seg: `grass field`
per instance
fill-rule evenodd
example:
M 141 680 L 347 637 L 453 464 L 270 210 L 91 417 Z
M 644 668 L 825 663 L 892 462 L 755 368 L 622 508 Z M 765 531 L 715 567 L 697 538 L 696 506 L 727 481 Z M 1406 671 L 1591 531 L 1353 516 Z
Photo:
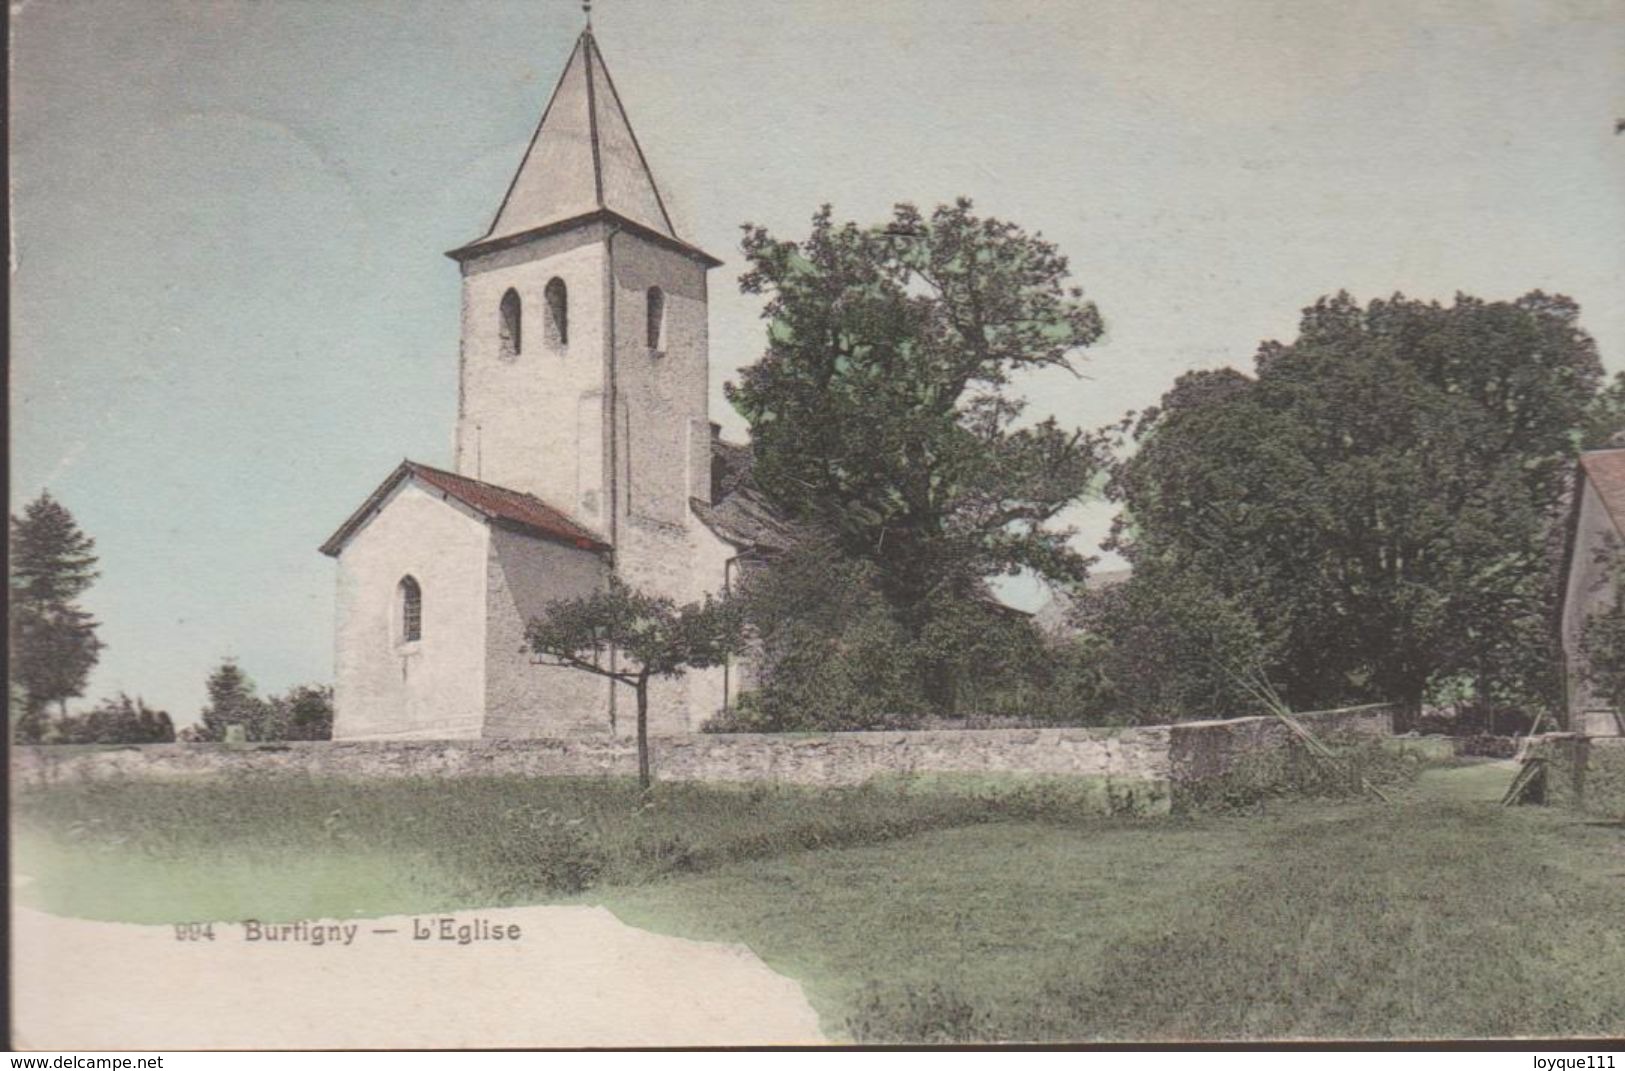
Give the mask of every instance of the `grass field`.
M 831 1036 L 873 1041 L 1612 1035 L 1624 1033 L 1625 833 L 1618 824 L 1587 822 L 1555 809 L 1497 807 L 1506 767 L 1488 764 L 1428 772 L 1393 803 L 1281 802 L 1239 813 L 1192 818 L 1079 818 L 1063 792 L 1045 784 L 999 794 L 891 789 L 738 791 L 662 785 L 648 802 L 621 782 L 476 781 L 363 785 L 89 786 L 20 794 L 15 869 L 32 877 L 22 899 L 58 913 L 136 921 L 370 915 L 553 900 L 604 903 L 629 923 L 697 939 L 740 941 L 805 986 Z

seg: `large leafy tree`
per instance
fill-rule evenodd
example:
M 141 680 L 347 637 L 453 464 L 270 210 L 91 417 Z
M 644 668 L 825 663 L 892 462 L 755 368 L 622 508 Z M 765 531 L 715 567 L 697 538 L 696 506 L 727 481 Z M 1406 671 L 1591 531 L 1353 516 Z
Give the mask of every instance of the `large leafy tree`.
M 43 727 L 45 707 L 54 702 L 65 715 L 66 700 L 80 695 L 103 646 L 96 635 L 97 621 L 76 602 L 97 577 L 94 541 L 81 530 L 69 511 L 46 491 L 26 506 L 21 517 L 10 517 L 10 610 L 9 633 L 12 681 L 19 688 L 21 701 L 16 732 L 21 740 L 37 739 Z
M 1146 575 L 1193 577 L 1248 613 L 1259 636 L 1254 667 L 1218 666 L 1215 674 L 1258 668 L 1270 673 L 1299 706 L 1378 697 L 1417 711 L 1428 689 L 1452 680 L 1486 698 L 1548 700 L 1555 685 L 1550 619 L 1557 595 L 1549 537 L 1562 512 L 1575 446 L 1603 374 L 1594 344 L 1578 325 L 1579 308 L 1567 299 L 1536 292 L 1512 302 L 1486 302 L 1460 295 L 1450 307 L 1396 297 L 1361 307 L 1345 294 L 1322 300 L 1304 313 L 1297 341 L 1263 345 L 1252 378 L 1232 371 L 1190 374 L 1135 428 L 1139 451 L 1116 467 L 1111 488 L 1126 508 L 1116 541 Z
M 560 666 L 600 676 L 634 689 L 637 713 L 636 729 L 640 784 L 647 789 L 651 782 L 648 724 L 649 684 L 654 677 L 677 678 L 688 670 L 715 667 L 741 648 L 742 636 L 738 610 L 725 599 L 678 605 L 669 598 L 646 595 L 613 576 L 606 588 L 584 596 L 549 602 L 542 615 L 528 622 L 526 635 L 529 646 L 542 664 Z
M 1096 308 L 1068 283 L 1068 263 L 1052 244 L 1008 222 L 975 216 L 968 200 L 924 213 L 903 204 L 883 227 L 836 224 L 827 205 L 814 217 L 810 236 L 800 243 L 775 239 L 763 228 L 747 225 L 743 247 L 750 267 L 741 280 L 745 293 L 766 295 L 767 350 L 726 389 L 730 401 L 751 425 L 755 481 L 781 511 L 832 535 L 844 556 L 874 564 L 876 581 L 899 619 L 915 634 L 925 626 L 932 600 L 945 591 L 962 593 L 986 576 L 1028 568 L 1045 577 L 1076 580 L 1086 567 L 1054 517 L 1083 493 L 1101 465 L 1100 442 L 1049 420 L 1021 424 L 1023 404 L 1010 390 L 1012 376 L 1024 370 L 1070 366 L 1078 351 L 1097 340 L 1103 330 Z

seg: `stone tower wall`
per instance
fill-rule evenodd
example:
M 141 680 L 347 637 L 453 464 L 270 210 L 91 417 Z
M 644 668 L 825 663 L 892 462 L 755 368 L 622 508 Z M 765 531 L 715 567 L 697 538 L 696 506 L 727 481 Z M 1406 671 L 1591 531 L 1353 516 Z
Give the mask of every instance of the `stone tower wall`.
M 593 224 L 470 260 L 464 266 L 456 468 L 462 474 L 537 496 L 595 531 L 606 530 L 603 451 L 603 391 L 606 348 L 603 309 L 605 260 L 601 225 Z M 563 279 L 568 295 L 568 344 L 559 347 L 548 341 L 545 289 L 552 278 Z M 519 293 L 523 308 L 520 352 L 511 358 L 503 355 L 500 308 L 503 295 L 511 287 Z

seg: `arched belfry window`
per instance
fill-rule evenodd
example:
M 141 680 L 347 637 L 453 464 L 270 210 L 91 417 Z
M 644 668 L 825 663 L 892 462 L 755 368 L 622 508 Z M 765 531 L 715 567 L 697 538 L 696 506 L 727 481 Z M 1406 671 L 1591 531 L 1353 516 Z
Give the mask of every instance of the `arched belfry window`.
M 521 300 L 516 290 L 510 288 L 503 294 L 500 304 L 500 324 L 501 356 L 510 360 L 518 356 L 522 351 L 522 309 Z
M 665 296 L 663 290 L 657 286 L 648 288 L 646 295 L 646 324 L 647 346 L 656 355 L 665 352 Z
M 398 585 L 398 604 L 400 635 L 400 642 L 407 643 L 419 641 L 422 635 L 422 594 L 420 586 L 413 576 L 407 575 L 402 578 Z
M 562 348 L 569 345 L 569 316 L 567 288 L 562 279 L 555 277 L 548 282 L 544 291 L 544 295 L 547 307 L 547 341 L 553 348 Z

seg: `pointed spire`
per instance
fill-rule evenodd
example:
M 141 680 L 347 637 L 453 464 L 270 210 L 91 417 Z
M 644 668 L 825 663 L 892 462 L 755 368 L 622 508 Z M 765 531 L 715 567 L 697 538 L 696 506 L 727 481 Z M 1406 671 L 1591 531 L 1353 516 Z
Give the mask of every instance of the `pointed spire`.
M 681 245 L 653 177 L 628 120 L 591 30 L 591 2 L 582 3 L 588 22 L 573 49 L 518 170 L 486 236 L 452 254 L 471 254 L 491 243 L 603 211 Z

